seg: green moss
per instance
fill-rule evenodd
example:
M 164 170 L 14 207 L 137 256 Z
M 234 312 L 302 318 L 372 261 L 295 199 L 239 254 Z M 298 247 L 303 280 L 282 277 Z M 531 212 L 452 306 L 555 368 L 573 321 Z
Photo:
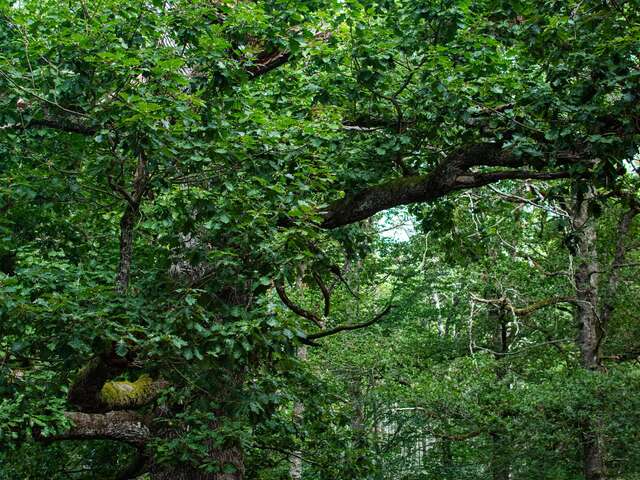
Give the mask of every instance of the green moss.
M 141 375 L 135 382 L 125 381 L 112 381 L 105 383 L 100 392 L 100 400 L 110 407 L 130 407 L 141 406 L 150 400 L 155 394 L 157 389 L 152 379 L 147 375 Z

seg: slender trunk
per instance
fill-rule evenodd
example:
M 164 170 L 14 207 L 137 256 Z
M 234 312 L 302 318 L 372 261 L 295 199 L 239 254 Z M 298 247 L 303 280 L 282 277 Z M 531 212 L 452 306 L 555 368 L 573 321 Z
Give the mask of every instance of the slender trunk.
M 508 323 L 505 307 L 490 306 L 488 315 L 495 328 L 494 338 L 496 366 L 495 372 L 497 385 L 499 389 L 506 388 L 504 382 L 507 372 L 506 360 L 505 357 L 509 350 Z M 491 474 L 493 480 L 509 480 L 511 467 L 509 459 L 510 454 L 507 434 L 500 424 L 495 430 L 490 433 L 491 443 Z M 504 418 L 504 411 L 497 411 L 498 418 Z
M 600 347 L 604 332 L 598 314 L 598 290 L 599 272 L 595 218 L 590 211 L 595 195 L 595 188 L 590 184 L 583 188 L 579 185 L 576 186 L 573 216 L 573 228 L 575 239 L 575 253 L 577 266 L 574 275 L 577 304 L 575 316 L 579 331 L 577 338 L 582 368 L 596 372 L 601 369 Z M 581 434 L 584 480 L 607 480 L 604 440 L 598 430 L 599 421 L 596 417 L 583 421 Z
M 441 453 L 441 458 L 442 478 L 447 479 L 452 478 L 453 468 L 453 457 L 451 449 L 451 440 L 447 438 L 440 439 Z
M 133 249 L 133 240 L 135 224 L 139 218 L 139 205 L 128 203 L 121 218 L 120 225 L 120 255 L 116 278 L 116 286 L 117 292 L 121 295 L 125 293 L 128 287 L 131 268 Z
M 578 192 L 575 205 L 573 224 L 576 246 L 577 265 L 574 275 L 577 302 L 576 315 L 579 332 L 577 340 L 581 355 L 581 363 L 584 368 L 596 371 L 600 366 L 600 341 L 602 333 L 598 315 L 598 291 L 599 269 L 596 244 L 597 238 L 595 220 L 589 211 L 594 195 L 594 190 L 592 186 L 588 186 L 586 192 Z
M 301 453 L 301 451 L 297 450 L 290 455 L 290 467 L 289 472 L 291 480 L 301 480 L 303 471 L 303 463 Z M 298 425 L 302 423 L 304 415 L 304 405 L 301 401 L 294 404 L 293 421 Z M 307 346 L 302 345 L 298 349 L 298 358 L 303 361 L 306 361 L 307 357 Z
M 445 334 L 445 323 L 441 313 L 441 307 L 440 298 L 438 292 L 434 292 L 433 296 L 435 305 L 437 310 L 437 314 L 438 324 L 437 326 L 438 330 L 438 336 L 443 337 Z
M 121 218 L 120 225 L 120 255 L 116 279 L 116 289 L 119 294 L 124 294 L 128 287 L 133 251 L 133 242 L 135 225 L 139 218 L 140 214 L 140 206 L 143 196 L 147 190 L 149 177 L 147 171 L 147 162 L 145 154 L 141 151 L 132 184 L 133 190 L 130 194 L 121 186 L 110 182 L 113 188 L 128 202 Z
M 291 480 L 299 480 L 302 478 L 303 468 L 302 452 L 299 450 L 295 450 L 290 456 L 289 460 L 290 464 L 289 473 Z M 293 420 L 294 424 L 299 425 L 302 423 L 304 416 L 304 405 L 301 401 L 294 402 Z M 304 277 L 306 269 L 306 264 L 302 263 L 298 267 L 298 274 L 296 280 L 296 286 L 303 297 L 304 295 Z M 308 351 L 307 346 L 303 345 L 298 348 L 297 353 L 298 358 L 304 362 L 307 360 Z
M 355 378 L 348 387 L 349 395 L 351 399 L 353 407 L 353 413 L 351 419 L 351 428 L 354 438 L 356 446 L 362 446 L 364 443 L 364 425 L 365 421 L 361 385 Z

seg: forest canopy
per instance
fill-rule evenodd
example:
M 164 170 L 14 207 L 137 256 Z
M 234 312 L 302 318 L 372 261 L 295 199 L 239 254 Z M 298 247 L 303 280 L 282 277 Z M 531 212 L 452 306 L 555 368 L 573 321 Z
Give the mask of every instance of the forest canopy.
M 175 480 L 391 480 L 464 479 L 635 480 L 640 478 L 640 149 L 640 0 L 453 0 L 254 0 L 0 0 L 0 480 L 28 479 Z

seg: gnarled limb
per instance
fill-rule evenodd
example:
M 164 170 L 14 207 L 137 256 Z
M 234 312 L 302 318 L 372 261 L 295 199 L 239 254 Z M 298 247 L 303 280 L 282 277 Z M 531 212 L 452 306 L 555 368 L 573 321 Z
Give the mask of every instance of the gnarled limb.
M 90 414 L 79 412 L 66 412 L 64 416 L 71 421 L 72 425 L 70 429 L 63 433 L 41 439 L 45 441 L 68 440 L 88 440 L 99 439 L 119 441 L 127 443 L 137 447 L 143 447 L 149 439 L 151 434 L 147 421 L 140 415 L 131 411 L 114 411 L 101 414 Z
M 570 177 L 570 173 L 563 171 L 545 172 L 530 170 L 526 167 L 538 167 L 542 165 L 538 159 L 517 157 L 506 151 L 499 144 L 477 144 L 442 161 L 432 172 L 424 175 L 403 177 L 391 180 L 380 185 L 369 187 L 335 202 L 323 213 L 324 218 L 321 227 L 331 229 L 350 224 L 367 218 L 379 212 L 393 207 L 421 202 L 433 201 L 455 191 L 483 186 L 503 180 L 512 179 L 524 179 L 551 180 Z M 470 170 L 474 167 L 508 167 L 509 170 L 486 172 L 477 172 Z M 570 155 L 563 155 L 567 159 L 574 158 Z
M 159 392 L 170 384 L 164 380 L 152 380 L 148 375 L 142 375 L 135 382 L 123 381 L 112 381 L 105 383 L 100 392 L 99 397 L 100 402 L 110 409 L 115 410 L 134 408 L 144 406 L 153 400 L 159 393 Z

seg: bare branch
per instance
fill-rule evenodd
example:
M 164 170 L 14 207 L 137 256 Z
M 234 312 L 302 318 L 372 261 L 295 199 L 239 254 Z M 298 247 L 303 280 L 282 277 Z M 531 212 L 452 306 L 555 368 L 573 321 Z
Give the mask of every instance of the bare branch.
M 472 298 L 474 302 L 489 304 L 501 307 L 509 310 L 516 316 L 528 316 L 543 308 L 560 303 L 576 303 L 576 298 L 574 297 L 562 296 L 552 297 L 538 301 L 523 307 L 518 308 L 514 307 L 510 300 L 508 298 L 504 297 L 497 299 L 486 299 L 478 297 L 474 295 Z
M 393 305 L 388 305 L 382 312 L 378 313 L 375 317 L 368 321 L 362 323 L 354 324 L 345 324 L 326 330 L 307 335 L 306 338 L 307 341 L 311 341 L 315 340 L 336 334 L 344 331 L 348 331 L 365 328 L 372 325 L 376 323 L 384 317 L 391 309 Z
M 275 282 L 275 287 L 278 294 L 283 303 L 292 311 L 299 316 L 311 321 L 318 327 L 322 328 L 323 322 L 317 315 L 312 312 L 301 307 L 293 302 L 288 296 L 284 288 L 283 284 L 279 282 Z
M 330 313 L 331 303 L 331 298 L 330 300 L 331 293 L 322 280 L 319 274 L 313 271 L 313 276 L 321 291 L 323 296 L 324 302 L 324 308 L 323 313 L 324 317 L 328 317 Z

